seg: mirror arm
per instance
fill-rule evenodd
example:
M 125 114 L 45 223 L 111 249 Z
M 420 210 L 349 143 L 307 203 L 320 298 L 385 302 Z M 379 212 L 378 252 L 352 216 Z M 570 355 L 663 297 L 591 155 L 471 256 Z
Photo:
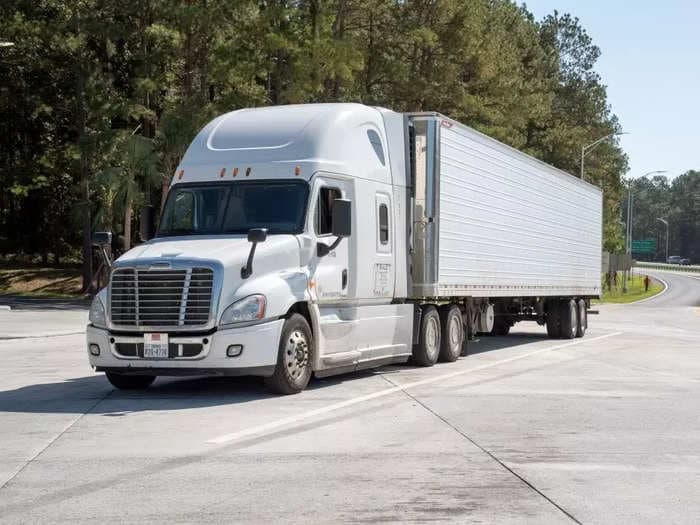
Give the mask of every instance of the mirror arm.
M 108 270 L 111 270 L 112 266 L 112 262 L 106 250 L 104 245 L 102 245 L 98 248 L 100 249 L 101 256 L 105 265 Z
M 252 243 L 252 244 L 247 260 L 246 266 L 241 268 L 241 275 L 242 279 L 246 279 L 252 275 L 253 271 L 253 260 L 256 249 L 257 243 Z
M 317 243 L 317 253 L 318 257 L 323 257 L 327 255 L 337 247 L 340 243 L 344 237 L 337 237 L 334 242 L 330 245 L 326 245 L 325 243 Z

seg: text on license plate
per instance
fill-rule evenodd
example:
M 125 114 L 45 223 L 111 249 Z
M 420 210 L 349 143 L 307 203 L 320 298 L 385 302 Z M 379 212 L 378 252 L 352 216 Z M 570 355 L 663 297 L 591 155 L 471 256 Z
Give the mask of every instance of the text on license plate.
M 168 341 L 168 333 L 144 333 L 144 358 L 168 358 L 169 354 L 168 350 L 169 346 Z

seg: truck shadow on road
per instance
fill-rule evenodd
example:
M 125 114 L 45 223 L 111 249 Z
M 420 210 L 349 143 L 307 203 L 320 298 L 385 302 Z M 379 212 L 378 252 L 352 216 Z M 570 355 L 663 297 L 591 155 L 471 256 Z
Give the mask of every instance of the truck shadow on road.
M 234 377 L 160 378 L 148 390 L 131 392 L 115 390 L 101 373 L 62 381 L 29 385 L 10 390 L 0 391 L 0 412 L 21 413 L 94 414 L 115 417 L 143 411 L 169 411 L 237 404 L 278 397 L 266 391 L 261 378 L 251 377 Z M 478 354 L 525 345 L 546 339 L 546 335 L 533 333 L 520 333 L 504 337 L 485 337 L 469 343 L 469 354 Z M 354 372 L 322 379 L 314 379 L 308 387 L 309 391 L 320 390 L 345 383 L 383 374 L 391 375 L 418 368 L 410 364 L 396 365 L 377 369 Z M 460 361 L 469 360 L 468 356 Z

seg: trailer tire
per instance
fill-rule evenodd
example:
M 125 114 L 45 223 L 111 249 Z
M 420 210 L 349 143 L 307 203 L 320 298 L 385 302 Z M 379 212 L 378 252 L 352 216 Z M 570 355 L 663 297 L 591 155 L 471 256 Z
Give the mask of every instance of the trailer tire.
M 457 360 L 462 352 L 462 347 L 464 339 L 464 329 L 461 311 L 456 305 L 453 305 L 440 308 L 440 315 L 442 338 L 440 346 L 439 360 L 443 362 L 453 362 Z
M 573 339 L 577 335 L 578 315 L 576 301 L 572 300 L 563 301 L 560 306 L 560 337 L 564 339 Z
M 433 366 L 437 361 L 440 353 L 441 339 L 440 319 L 437 309 L 431 305 L 422 307 L 422 314 L 420 324 L 419 339 L 418 344 L 414 345 L 412 355 L 414 363 L 420 366 L 427 367 Z
M 579 338 L 584 336 L 587 328 L 587 305 L 585 299 L 579 299 L 577 302 L 577 322 L 576 337 Z
M 508 335 L 511 325 L 507 320 L 497 316 L 494 321 L 494 325 L 492 330 L 490 334 L 497 336 L 504 336 Z
M 109 382 L 116 388 L 120 390 L 142 390 L 147 388 L 155 381 L 156 377 L 155 375 L 132 375 L 113 372 L 106 372 L 105 374 Z
M 548 310 L 546 316 L 546 326 L 547 334 L 549 338 L 555 339 L 559 338 L 561 333 L 560 328 L 560 303 L 550 302 L 548 305 Z
M 313 341 L 311 328 L 306 320 L 302 315 L 294 313 L 284 323 L 280 338 L 277 363 L 273 375 L 265 378 L 265 383 L 268 389 L 277 394 L 288 395 L 298 393 L 305 389 L 309 382 L 312 372 Z

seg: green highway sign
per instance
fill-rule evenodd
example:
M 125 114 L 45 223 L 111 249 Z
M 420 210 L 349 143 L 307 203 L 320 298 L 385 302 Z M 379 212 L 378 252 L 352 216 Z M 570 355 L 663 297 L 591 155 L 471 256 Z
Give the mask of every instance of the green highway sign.
M 640 240 L 632 240 L 632 246 L 631 251 L 637 253 L 656 253 L 656 239 L 642 239 Z

